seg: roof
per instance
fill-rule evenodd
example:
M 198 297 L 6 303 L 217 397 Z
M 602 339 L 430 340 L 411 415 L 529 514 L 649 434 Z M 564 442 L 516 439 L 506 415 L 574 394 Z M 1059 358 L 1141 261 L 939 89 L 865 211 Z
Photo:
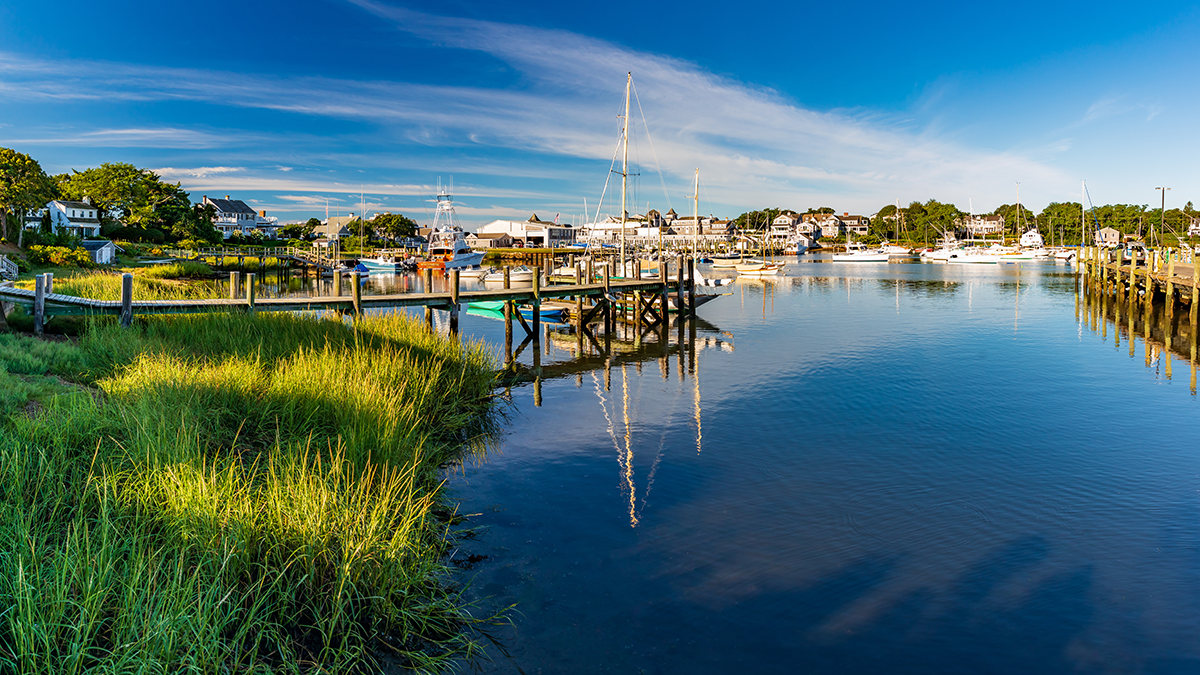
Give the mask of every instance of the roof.
M 505 237 L 510 237 L 509 233 L 503 232 L 498 233 L 490 232 L 485 233 L 476 233 L 468 236 L 474 236 L 479 239 L 499 239 Z
M 54 200 L 59 204 L 67 208 L 84 209 L 99 209 L 96 205 L 80 201 L 76 201 Z
M 241 200 L 207 198 L 208 203 L 210 203 L 222 213 L 247 213 L 256 214 L 255 210 L 251 208 Z
M 115 249 L 115 244 L 108 240 L 85 240 L 80 244 L 83 248 L 89 251 L 97 251 L 108 246 L 113 246 Z

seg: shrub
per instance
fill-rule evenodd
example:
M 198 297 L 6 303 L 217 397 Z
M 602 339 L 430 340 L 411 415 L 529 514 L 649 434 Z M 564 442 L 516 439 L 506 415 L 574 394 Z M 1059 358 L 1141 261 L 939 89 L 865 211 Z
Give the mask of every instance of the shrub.
M 31 264 L 38 265 L 51 265 L 65 267 L 91 268 L 95 266 L 88 252 L 81 248 L 71 249 L 61 246 L 47 246 L 35 245 L 30 247 L 28 257 Z

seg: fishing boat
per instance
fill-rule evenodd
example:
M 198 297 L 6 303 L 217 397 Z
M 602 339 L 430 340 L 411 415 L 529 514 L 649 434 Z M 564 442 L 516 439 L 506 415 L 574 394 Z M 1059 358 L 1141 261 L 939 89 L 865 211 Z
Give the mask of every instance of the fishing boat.
M 474 252 L 465 240 L 464 232 L 458 224 L 453 205 L 453 201 L 448 188 L 442 188 L 439 180 L 439 189 L 436 199 L 436 206 L 433 224 L 429 242 L 427 260 L 418 264 L 419 269 L 459 269 L 478 267 L 482 262 L 485 252 Z
M 356 267 L 364 268 L 369 273 L 394 272 L 402 270 L 404 266 L 404 259 L 399 257 L 388 255 L 380 255 L 375 257 L 365 258 L 360 258 Z

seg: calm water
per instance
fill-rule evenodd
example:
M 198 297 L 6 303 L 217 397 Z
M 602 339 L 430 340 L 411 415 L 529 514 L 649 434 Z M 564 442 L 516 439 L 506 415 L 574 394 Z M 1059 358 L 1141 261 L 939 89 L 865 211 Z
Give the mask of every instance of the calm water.
M 778 280 L 736 282 L 729 295 L 703 306 L 695 335 L 672 328 L 668 342 L 617 340 L 611 368 L 595 353 L 580 364 L 575 335 L 553 335 L 544 346 L 540 408 L 529 385 L 513 389 L 513 419 L 499 453 L 451 478 L 452 489 L 479 532 L 455 556 L 487 556 L 469 571 L 474 594 L 488 607 L 518 603 L 513 627 L 495 633 L 511 656 L 494 649 L 484 671 L 504 673 L 709 673 L 750 672 L 927 673 L 1200 673 L 1200 405 L 1189 387 L 1194 371 L 1187 361 L 1143 342 L 1140 318 L 1132 350 L 1125 330 L 1076 306 L 1074 279 L 1065 266 L 844 265 L 800 263 Z M 463 332 L 502 345 L 502 323 L 467 316 Z

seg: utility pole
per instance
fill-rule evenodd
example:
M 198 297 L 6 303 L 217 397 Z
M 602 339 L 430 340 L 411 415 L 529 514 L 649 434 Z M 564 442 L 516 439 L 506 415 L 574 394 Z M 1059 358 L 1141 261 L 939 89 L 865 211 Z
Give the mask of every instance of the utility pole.
M 1160 237 L 1162 232 L 1165 231 L 1165 193 L 1172 188 L 1169 187 L 1157 187 L 1154 189 L 1161 191 L 1160 222 Z M 1151 226 L 1151 240 L 1152 246 L 1155 239 L 1153 229 Z

